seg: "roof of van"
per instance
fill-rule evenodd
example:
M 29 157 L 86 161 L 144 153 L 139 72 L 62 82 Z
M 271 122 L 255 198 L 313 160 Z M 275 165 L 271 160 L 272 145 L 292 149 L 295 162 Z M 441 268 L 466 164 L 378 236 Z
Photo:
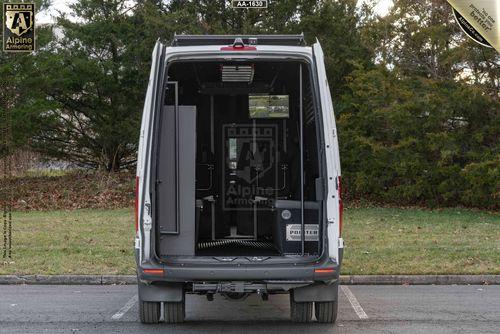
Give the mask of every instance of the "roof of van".
M 287 46 L 305 46 L 305 41 L 303 33 L 298 35 L 180 35 L 174 34 L 173 40 L 171 45 L 175 47 L 180 46 L 191 46 L 226 45 L 233 45 L 239 41 L 248 46 L 266 45 Z
M 301 56 L 312 57 L 312 48 L 305 45 L 304 34 L 298 35 L 174 35 L 171 46 L 167 47 L 167 52 L 172 55 L 176 54 L 184 56 L 187 55 L 196 57 L 196 56 L 208 53 L 222 53 L 232 56 L 252 56 L 273 55 L 289 56 L 293 57 L 303 55 Z

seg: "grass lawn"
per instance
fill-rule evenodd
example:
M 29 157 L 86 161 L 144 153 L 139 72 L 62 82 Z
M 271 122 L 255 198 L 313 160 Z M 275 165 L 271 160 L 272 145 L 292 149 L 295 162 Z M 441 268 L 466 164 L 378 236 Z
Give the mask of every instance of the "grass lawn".
M 135 272 L 135 265 L 133 252 L 134 244 L 134 233 L 133 208 L 112 210 L 86 209 L 70 211 L 30 212 L 13 212 L 12 247 L 13 251 L 12 258 L 13 263 L 0 265 L 0 274 L 131 274 Z
M 500 215 L 461 209 L 450 209 L 430 211 L 415 209 L 372 208 L 352 208 L 346 210 L 344 226 L 345 250 L 342 274 L 500 274 Z M 0 265 L 0 274 L 133 274 L 135 269 L 133 254 L 133 241 L 134 229 L 132 209 L 86 210 L 18 213 L 13 213 L 13 262 Z
M 433 211 L 414 209 L 378 208 L 346 209 L 344 225 L 345 251 L 342 274 L 500 274 L 500 215 L 461 209 L 445 209 Z

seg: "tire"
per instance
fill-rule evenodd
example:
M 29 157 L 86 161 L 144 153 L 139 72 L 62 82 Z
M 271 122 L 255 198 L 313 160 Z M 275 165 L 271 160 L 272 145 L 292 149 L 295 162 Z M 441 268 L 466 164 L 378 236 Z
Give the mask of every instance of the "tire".
M 141 323 L 146 324 L 156 324 L 159 322 L 160 316 L 160 303 L 158 302 L 151 302 L 143 301 L 139 300 L 139 315 Z
M 291 321 L 299 323 L 309 323 L 312 319 L 313 302 L 294 302 L 293 291 L 290 294 L 290 305 Z
M 328 302 L 315 302 L 315 315 L 318 322 L 323 323 L 335 323 L 337 318 L 338 308 L 338 298 L 337 300 Z
M 165 302 L 164 305 L 164 319 L 165 323 L 180 323 L 184 322 L 185 316 L 185 300 L 184 300 L 180 302 Z

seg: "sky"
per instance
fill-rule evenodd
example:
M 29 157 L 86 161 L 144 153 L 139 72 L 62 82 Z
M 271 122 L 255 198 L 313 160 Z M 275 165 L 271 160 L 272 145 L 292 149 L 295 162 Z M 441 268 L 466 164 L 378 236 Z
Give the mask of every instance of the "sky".
M 55 9 L 59 10 L 63 12 L 68 12 L 68 4 L 72 3 L 74 0 L 52 0 L 52 5 L 50 9 L 45 11 L 39 12 L 36 15 L 36 19 L 38 24 L 52 23 L 54 21 L 52 16 L 56 13 Z M 383 16 L 388 13 L 389 9 L 392 5 L 392 0 L 378 0 L 378 4 L 375 7 L 375 12 L 380 15 Z M 365 0 L 358 0 L 358 4 L 367 1 Z M 283 0 L 281 1 L 287 1 Z
M 382 16 L 384 16 L 388 13 L 391 6 L 392 8 L 393 2 L 392 0 L 379 0 L 377 5 L 376 5 L 374 9 L 376 13 Z M 363 0 L 360 2 L 364 2 Z

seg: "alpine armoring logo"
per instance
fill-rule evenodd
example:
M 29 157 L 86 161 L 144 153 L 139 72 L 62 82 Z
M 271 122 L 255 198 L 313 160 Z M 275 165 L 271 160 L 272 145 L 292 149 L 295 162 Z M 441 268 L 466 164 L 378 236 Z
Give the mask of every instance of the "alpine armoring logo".
M 276 125 L 248 124 L 224 124 L 223 129 L 223 160 L 222 181 L 223 209 L 240 211 L 268 209 L 275 201 L 277 185 L 277 134 L 278 130 Z
M 34 25 L 35 15 L 34 11 L 35 5 L 32 3 L 3 3 L 3 50 L 6 52 L 30 52 L 35 50 L 35 42 Z

